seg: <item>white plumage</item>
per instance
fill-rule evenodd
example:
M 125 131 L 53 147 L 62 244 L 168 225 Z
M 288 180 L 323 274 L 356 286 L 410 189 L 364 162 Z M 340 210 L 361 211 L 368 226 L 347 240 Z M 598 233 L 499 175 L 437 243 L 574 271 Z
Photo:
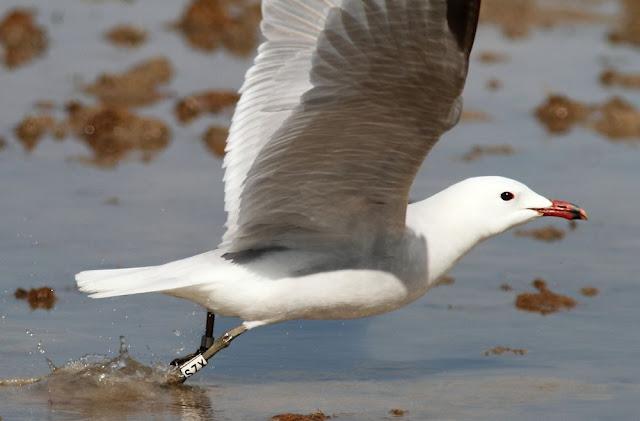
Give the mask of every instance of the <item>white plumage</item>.
M 81 272 L 76 277 L 79 288 L 97 298 L 159 291 L 196 302 L 217 314 L 241 317 L 249 327 L 291 319 L 340 319 L 368 316 L 394 310 L 420 297 L 468 251 L 482 240 L 545 214 L 575 219 L 584 217 L 582 211 L 563 202 L 551 202 L 520 183 L 500 177 L 482 177 L 465 180 L 424 201 L 407 206 L 409 188 L 426 154 L 445 131 L 457 123 L 462 106 L 461 96 L 479 12 L 479 0 L 264 0 L 262 30 L 266 40 L 260 47 L 253 67 L 248 71 L 230 131 L 225 160 L 225 208 L 228 212 L 227 229 L 219 249 L 155 267 Z

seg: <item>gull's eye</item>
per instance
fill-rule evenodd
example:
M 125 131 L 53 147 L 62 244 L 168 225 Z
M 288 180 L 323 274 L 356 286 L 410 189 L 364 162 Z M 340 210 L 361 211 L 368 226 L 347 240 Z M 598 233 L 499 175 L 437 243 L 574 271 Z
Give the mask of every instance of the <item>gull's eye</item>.
M 513 193 L 509 192 L 503 192 L 500 197 L 501 197 L 501 199 L 505 201 L 509 201 L 513 199 L 514 199 L 515 195 Z

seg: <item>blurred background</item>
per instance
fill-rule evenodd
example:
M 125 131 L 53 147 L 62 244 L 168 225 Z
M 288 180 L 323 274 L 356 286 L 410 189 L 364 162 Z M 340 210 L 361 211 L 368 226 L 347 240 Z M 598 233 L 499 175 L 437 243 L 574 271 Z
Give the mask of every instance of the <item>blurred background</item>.
M 259 42 L 260 3 L 246 0 L 60 0 L 54 1 L 0 0 L 0 391 L 0 419 L 268 419 L 277 413 L 323 411 L 343 419 L 540 419 L 637 419 L 640 373 L 637 358 L 640 347 L 639 217 L 640 97 L 640 3 L 636 0 L 484 0 L 480 27 L 472 57 L 462 121 L 432 150 L 415 182 L 411 197 L 419 200 L 471 175 L 501 175 L 521 180 L 545 196 L 571 200 L 589 211 L 590 221 L 573 226 L 561 221 L 540 221 L 480 245 L 423 299 L 395 313 L 356 321 L 291 322 L 254 330 L 222 353 L 186 387 L 166 388 L 158 382 L 168 361 L 192 351 L 199 343 L 205 311 L 191 303 L 155 294 L 93 300 L 76 291 L 73 275 L 82 270 L 159 264 L 215 248 L 223 232 L 225 217 L 221 166 L 226 135 L 240 87 Z M 236 325 L 237 320 L 220 319 L 217 331 Z M 121 335 L 130 353 L 119 354 Z

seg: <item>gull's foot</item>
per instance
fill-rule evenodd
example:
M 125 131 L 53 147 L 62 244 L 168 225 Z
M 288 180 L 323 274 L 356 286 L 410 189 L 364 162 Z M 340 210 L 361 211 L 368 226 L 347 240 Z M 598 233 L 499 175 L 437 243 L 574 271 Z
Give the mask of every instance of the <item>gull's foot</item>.
M 203 353 L 212 346 L 215 340 L 213 336 L 214 325 L 215 319 L 215 314 L 211 312 L 207 312 L 206 324 L 205 333 L 202 337 L 200 346 L 198 350 L 194 352 L 183 357 L 174 359 L 170 364 L 171 366 L 180 367 L 185 363 L 189 361 L 198 355 Z
M 182 383 L 202 369 L 206 366 L 208 361 L 221 350 L 228 347 L 233 340 L 249 329 L 243 324 L 227 331 L 221 336 L 216 339 L 209 335 L 204 335 L 201 348 L 196 352 L 182 358 L 178 358 L 173 360 L 170 364 L 178 369 L 174 370 L 175 376 L 167 382 L 170 384 L 175 384 Z

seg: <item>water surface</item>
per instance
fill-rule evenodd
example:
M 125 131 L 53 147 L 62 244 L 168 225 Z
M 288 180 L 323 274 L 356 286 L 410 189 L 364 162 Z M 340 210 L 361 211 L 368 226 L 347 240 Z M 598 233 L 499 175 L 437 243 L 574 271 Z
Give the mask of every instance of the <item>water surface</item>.
M 503 51 L 511 57 L 507 63 L 489 66 L 473 61 L 465 96 L 467 107 L 490 114 L 491 122 L 462 124 L 447 134 L 428 158 L 415 183 L 412 198 L 423 198 L 465 177 L 480 175 L 504 175 L 523 181 L 541 194 L 573 201 L 588 209 L 591 219 L 558 243 L 543 243 L 507 234 L 479 246 L 452 271 L 456 284 L 435 289 L 424 298 L 397 313 L 356 321 L 292 322 L 253 330 L 220 354 L 207 369 L 183 387 L 165 388 L 157 379 L 167 361 L 191 351 L 199 341 L 205 312 L 191 303 L 153 294 L 92 301 L 74 290 L 73 274 L 84 269 L 152 265 L 215 248 L 224 229 L 222 162 L 207 152 L 199 138 L 209 123 L 227 124 L 229 116 L 207 117 L 183 128 L 172 115 L 173 98 L 139 111 L 163 119 L 172 127 L 172 143 L 148 165 L 131 159 L 110 170 L 94 168 L 75 158 L 86 153 L 84 145 L 71 139 L 59 143 L 47 138 L 30 155 L 16 142 L 11 129 L 43 98 L 61 104 L 70 99 L 92 101 L 78 90 L 78 81 L 91 82 L 101 71 L 118 71 L 157 54 L 169 56 L 177 72 L 168 89 L 179 97 L 206 88 L 238 89 L 251 59 L 218 52 L 206 54 L 192 50 L 165 24 L 176 19 L 186 2 L 139 0 L 134 2 L 62 0 L 54 2 L 30 2 L 49 31 L 50 47 L 45 56 L 16 71 L 0 70 L 0 132 L 10 143 L 0 154 L 0 379 L 44 378 L 31 385 L 0 386 L 1 419 L 267 419 L 278 412 L 322 410 L 343 419 L 385 419 L 390 408 L 409 409 L 408 419 L 636 419 L 640 372 L 637 360 L 640 343 L 640 285 L 637 272 L 640 238 L 637 146 L 610 142 L 594 132 L 579 127 L 564 136 L 549 136 L 531 113 L 554 90 L 583 101 L 599 102 L 616 93 L 640 107 L 640 92 L 605 89 L 596 82 L 605 62 L 640 72 L 639 50 L 607 44 L 605 24 L 537 30 L 524 40 L 507 41 L 495 27 L 481 26 L 475 49 Z M 546 316 L 517 311 L 513 305 L 516 293 L 531 290 L 530 281 L 543 276 L 554 290 L 579 300 L 575 310 Z M 102 41 L 101 33 L 122 20 L 141 24 L 150 31 L 151 41 L 136 51 L 118 50 Z M 12 297 L 16 287 L 54 287 L 59 299 L 52 311 L 34 310 Z M 510 144 L 517 150 L 512 157 L 487 157 L 468 164 L 459 158 L 473 145 Z M 527 356 L 483 356 L 484 351 L 498 345 L 528 349 Z M 484 88 L 489 78 L 499 78 L 505 86 L 495 93 Z M 580 288 L 595 285 L 601 293 L 592 299 L 579 295 Z M 121 334 L 129 344 L 129 355 L 118 357 Z M 0 13 L 25 2 L 0 0 Z M 550 224 L 567 230 L 564 221 L 538 221 L 536 227 Z M 221 319 L 217 329 L 232 327 L 238 320 Z M 515 291 L 501 292 L 499 286 L 507 281 Z M 47 358 L 59 368 L 51 376 Z M 118 206 L 104 203 L 117 196 Z M 616 2 L 604 2 L 614 11 Z

